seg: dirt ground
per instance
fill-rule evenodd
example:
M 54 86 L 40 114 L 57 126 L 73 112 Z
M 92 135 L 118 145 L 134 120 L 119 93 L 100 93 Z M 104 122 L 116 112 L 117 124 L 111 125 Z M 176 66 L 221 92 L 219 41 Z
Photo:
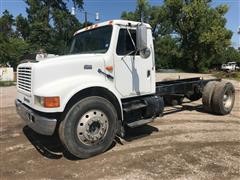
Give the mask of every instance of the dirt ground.
M 123 179 L 130 180 L 139 179 L 143 180 L 150 179 L 224 179 L 240 179 L 240 83 L 233 80 L 236 90 L 236 99 L 234 108 L 231 114 L 226 116 L 216 116 L 202 112 L 201 101 L 190 103 L 186 102 L 182 106 L 178 106 L 165 109 L 164 116 L 147 125 L 135 129 L 129 130 L 128 135 L 125 139 L 117 139 L 110 149 L 105 153 L 86 160 L 75 159 L 64 151 L 62 146 L 57 137 L 50 137 L 37 134 L 24 125 L 16 113 L 14 103 L 16 88 L 12 87 L 0 88 L 0 117 L 1 121 L 0 128 L 0 179 L 42 179 L 46 180 L 53 179 L 105 179 L 109 180 L 116 179 Z M 197 74 L 187 74 L 183 73 L 177 74 L 168 73 L 160 74 L 156 75 L 158 80 L 168 77 L 178 78 L 192 77 L 197 77 Z M 202 75 L 206 78 L 212 78 L 208 75 Z

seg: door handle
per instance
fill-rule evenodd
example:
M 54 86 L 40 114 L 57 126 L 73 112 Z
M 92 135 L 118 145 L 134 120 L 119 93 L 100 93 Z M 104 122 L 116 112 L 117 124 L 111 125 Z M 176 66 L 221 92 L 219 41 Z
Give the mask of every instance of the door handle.
M 98 71 L 98 73 L 102 74 L 108 78 L 113 80 L 115 78 L 109 74 L 108 74 L 104 72 L 99 68 Z

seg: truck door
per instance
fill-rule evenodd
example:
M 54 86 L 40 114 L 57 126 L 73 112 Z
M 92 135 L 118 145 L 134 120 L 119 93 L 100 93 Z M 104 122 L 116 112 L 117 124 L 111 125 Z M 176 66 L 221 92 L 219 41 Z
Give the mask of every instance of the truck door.
M 153 88 L 152 83 L 155 83 L 155 73 L 153 64 L 152 53 L 149 57 L 145 59 L 140 56 L 139 52 L 135 54 L 135 48 L 132 41 L 136 44 L 136 29 L 129 29 L 129 33 L 126 28 L 119 28 L 119 31 L 114 61 L 115 76 L 115 85 L 120 94 L 125 97 L 129 97 L 139 95 L 149 94 L 155 91 Z M 129 34 L 130 31 L 132 39 Z

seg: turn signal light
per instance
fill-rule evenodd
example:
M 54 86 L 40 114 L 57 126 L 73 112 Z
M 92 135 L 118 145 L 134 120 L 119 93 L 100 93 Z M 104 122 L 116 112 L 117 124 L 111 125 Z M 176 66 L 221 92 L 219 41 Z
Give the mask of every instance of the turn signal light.
M 49 108 L 53 108 L 60 107 L 60 98 L 58 97 L 44 97 L 44 107 Z
M 106 66 L 105 69 L 109 71 L 113 71 L 113 66 Z

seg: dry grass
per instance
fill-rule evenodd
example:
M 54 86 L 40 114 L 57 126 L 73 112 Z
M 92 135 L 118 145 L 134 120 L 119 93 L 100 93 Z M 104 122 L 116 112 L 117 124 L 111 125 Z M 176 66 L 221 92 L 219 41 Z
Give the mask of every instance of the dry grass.
M 234 79 L 235 80 L 240 81 L 240 72 L 239 71 L 237 72 L 226 72 L 221 71 L 217 72 L 214 72 L 213 75 L 218 78 L 230 79 Z

